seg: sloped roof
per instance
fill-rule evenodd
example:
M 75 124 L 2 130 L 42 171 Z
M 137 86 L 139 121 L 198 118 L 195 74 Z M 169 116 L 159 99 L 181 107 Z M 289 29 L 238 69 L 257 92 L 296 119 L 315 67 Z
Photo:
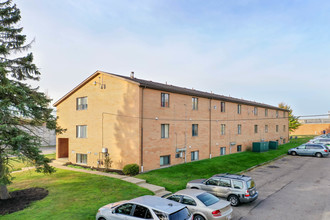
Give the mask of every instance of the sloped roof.
M 230 102 L 254 106 L 266 108 L 280 110 L 285 110 L 278 107 L 252 101 L 226 96 L 221 95 L 217 94 L 200 91 L 198 90 L 185 88 L 172 85 L 166 84 L 135 78 L 108 73 L 109 74 L 113 75 L 132 81 L 139 83 L 140 87 L 143 87 L 158 90 L 187 95 L 198 97 L 207 98 L 228 102 Z
M 190 89 L 182 87 L 166 84 L 145 80 L 143 79 L 133 78 L 116 74 L 101 71 L 97 71 L 89 77 L 55 103 L 54 106 L 56 106 L 64 100 L 78 89 L 84 85 L 96 75 L 99 74 L 107 74 L 133 82 L 137 83 L 141 87 L 152 89 L 169 92 L 187 95 L 197 97 L 207 98 L 222 101 L 248 105 L 253 106 L 266 108 L 287 111 L 278 107 L 252 101 L 226 96 L 221 95 L 212 93 L 205 92 L 193 89 Z

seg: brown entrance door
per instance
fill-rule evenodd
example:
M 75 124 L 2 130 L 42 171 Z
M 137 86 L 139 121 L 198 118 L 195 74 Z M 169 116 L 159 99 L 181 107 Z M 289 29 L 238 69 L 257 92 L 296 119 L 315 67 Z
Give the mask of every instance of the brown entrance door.
M 67 138 L 58 138 L 58 158 L 66 158 L 68 157 L 69 145 L 69 139 Z

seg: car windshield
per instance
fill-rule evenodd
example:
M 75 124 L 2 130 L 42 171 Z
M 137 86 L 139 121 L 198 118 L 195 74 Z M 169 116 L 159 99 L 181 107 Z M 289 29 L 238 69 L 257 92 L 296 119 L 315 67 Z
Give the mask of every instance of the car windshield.
M 247 181 L 247 185 L 248 189 L 254 188 L 255 187 L 255 183 L 254 180 L 250 179 L 252 180 Z
M 209 206 L 214 204 L 218 202 L 219 200 L 220 199 L 211 194 L 207 193 L 204 193 L 197 196 L 197 197 L 205 206 Z
M 180 210 L 179 211 L 169 215 L 169 220 L 187 220 L 189 219 L 191 215 L 188 209 L 186 208 L 184 208 Z

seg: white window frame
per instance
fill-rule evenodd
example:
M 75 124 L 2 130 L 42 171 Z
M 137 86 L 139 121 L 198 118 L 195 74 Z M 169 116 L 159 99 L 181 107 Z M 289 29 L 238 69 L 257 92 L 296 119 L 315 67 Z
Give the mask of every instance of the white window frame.
M 161 107 L 168 108 L 169 108 L 169 104 L 170 94 L 166 93 L 161 93 Z
M 237 125 L 238 132 L 237 130 L 238 134 L 241 134 L 242 125 L 240 124 Z
M 166 139 L 169 138 L 169 124 L 161 124 L 161 137 L 162 139 Z
M 85 97 L 78 97 L 76 100 L 76 110 L 87 110 L 88 106 L 88 100 L 87 96 Z
M 226 124 L 221 124 L 221 135 L 225 135 L 226 133 Z
M 198 98 L 194 97 L 192 97 L 192 110 L 198 110 Z
M 194 137 L 198 136 L 198 124 L 192 124 L 192 136 Z
M 171 162 L 170 155 L 163 155 L 165 156 L 160 156 L 160 166 L 165 166 L 170 165 Z M 166 162 L 167 162 L 166 159 L 167 161 L 168 159 L 168 163 L 163 163 Z
M 192 151 L 191 154 L 191 161 L 195 161 L 199 160 L 199 151 Z
M 87 125 L 77 125 L 76 128 L 76 138 L 87 138 Z
M 220 155 L 226 155 L 226 147 L 220 147 Z
M 237 109 L 237 113 L 240 114 L 241 114 L 241 104 L 238 104 Z
M 220 110 L 221 112 L 225 112 L 225 102 L 221 102 L 220 105 Z
M 87 154 L 85 154 L 77 153 L 76 156 L 76 163 L 79 164 L 87 164 L 87 160 L 88 158 Z

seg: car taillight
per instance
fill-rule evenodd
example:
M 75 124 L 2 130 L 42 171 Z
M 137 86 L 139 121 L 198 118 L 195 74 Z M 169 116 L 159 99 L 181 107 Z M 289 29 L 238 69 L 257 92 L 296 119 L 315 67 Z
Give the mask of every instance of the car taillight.
M 328 152 L 329 151 L 325 149 L 324 152 Z
M 217 217 L 215 216 L 221 216 L 221 214 L 220 210 L 216 210 L 212 212 L 213 216 Z
M 245 197 L 249 197 L 250 195 L 248 190 L 247 189 L 245 196 Z

